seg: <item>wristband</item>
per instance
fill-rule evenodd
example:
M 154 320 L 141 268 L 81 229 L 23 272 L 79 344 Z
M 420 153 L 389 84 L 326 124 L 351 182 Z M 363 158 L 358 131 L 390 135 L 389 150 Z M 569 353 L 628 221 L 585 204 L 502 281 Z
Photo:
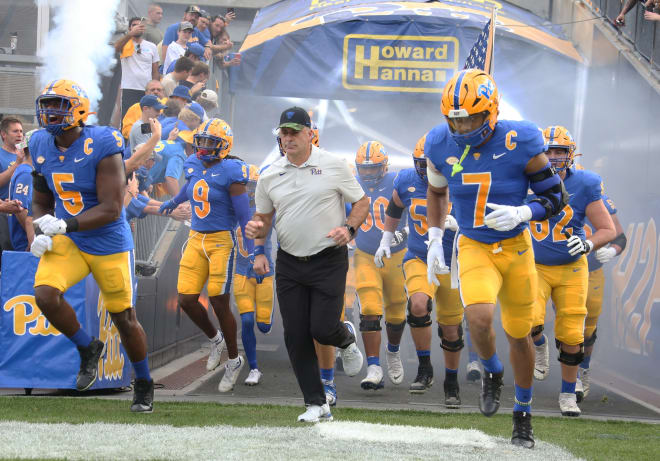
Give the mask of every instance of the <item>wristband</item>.
M 66 231 L 67 233 L 71 232 L 75 232 L 78 231 L 79 227 L 79 223 L 77 219 L 75 218 L 69 218 L 65 220 L 66 226 Z
M 265 246 L 263 245 L 255 245 L 253 254 L 255 255 L 253 256 L 261 255 L 265 255 Z

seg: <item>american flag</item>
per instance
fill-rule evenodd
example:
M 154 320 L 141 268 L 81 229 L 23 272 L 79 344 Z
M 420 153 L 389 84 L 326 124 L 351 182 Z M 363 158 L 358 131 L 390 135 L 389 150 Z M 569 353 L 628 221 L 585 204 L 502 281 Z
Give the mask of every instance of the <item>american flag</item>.
M 488 74 L 492 74 L 492 65 L 494 34 L 493 26 L 494 22 L 494 16 L 488 22 L 483 29 L 476 42 L 470 51 L 465 63 L 464 69 L 468 69 L 472 68 L 482 70 Z

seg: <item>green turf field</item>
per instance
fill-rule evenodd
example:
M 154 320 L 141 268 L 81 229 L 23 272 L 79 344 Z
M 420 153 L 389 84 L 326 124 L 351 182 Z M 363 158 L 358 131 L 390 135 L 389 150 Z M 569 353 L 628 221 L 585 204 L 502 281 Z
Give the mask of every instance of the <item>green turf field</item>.
M 32 423 L 104 423 L 166 425 L 178 427 L 227 425 L 240 427 L 267 426 L 301 427 L 295 418 L 301 411 L 301 407 L 245 405 L 224 405 L 212 403 L 156 402 L 155 413 L 148 415 L 131 414 L 128 409 L 129 402 L 124 400 L 54 397 L 1 397 L 0 402 L 0 421 L 22 421 Z M 564 418 L 534 417 L 535 438 L 562 447 L 575 456 L 591 460 L 615 459 L 640 461 L 660 459 L 660 425 L 628 422 L 606 422 L 589 420 L 585 418 L 570 419 Z M 341 408 L 332 410 L 336 421 L 359 421 L 392 425 L 423 426 L 434 428 L 447 428 L 476 429 L 490 435 L 498 436 L 509 439 L 511 430 L 511 416 L 507 414 L 486 418 L 478 414 L 443 414 L 418 411 L 387 411 Z M 0 446 L 0 458 L 4 454 Z

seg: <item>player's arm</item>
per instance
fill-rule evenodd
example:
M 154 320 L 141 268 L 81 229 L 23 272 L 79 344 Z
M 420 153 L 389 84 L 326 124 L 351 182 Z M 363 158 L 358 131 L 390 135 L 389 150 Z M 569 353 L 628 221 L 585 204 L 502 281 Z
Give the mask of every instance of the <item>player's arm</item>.
M 254 239 L 246 236 L 246 225 L 250 219 L 250 214 L 249 197 L 248 197 L 246 184 L 237 182 L 230 185 L 229 190 L 231 202 L 242 232 L 243 236 L 245 236 L 244 241 L 247 252 L 251 255 L 254 254 Z
M 347 225 L 356 229 L 364 222 L 369 212 L 369 199 L 365 193 L 358 201 L 352 203 L 351 210 L 346 220 Z
M 35 220 L 47 214 L 54 215 L 54 196 L 52 192 L 49 188 L 46 180 L 43 175 L 34 171 L 32 173 L 33 180 L 32 195 L 32 215 Z
M 531 189 L 537 197 L 528 204 L 532 212 L 531 220 L 542 221 L 547 219 L 557 214 L 565 207 L 568 202 L 568 194 L 561 179 L 552 167 L 545 153 L 540 153 L 531 159 L 526 166 L 525 173 L 529 179 Z
M 611 247 L 614 247 L 616 251 L 616 255 L 620 255 L 625 248 L 627 243 L 627 239 L 623 228 L 616 214 L 610 215 L 615 227 L 615 231 L 616 237 L 609 242 Z
M 151 128 L 152 136 L 144 143 L 124 162 L 127 175 L 138 169 L 144 163 L 155 148 L 161 137 L 162 131 L 162 127 L 160 123 L 157 119 L 149 119 L 149 124 Z
M 443 233 L 449 205 L 448 184 L 447 179 L 434 167 L 433 163 L 427 160 L 427 175 L 429 184 L 427 190 L 427 219 L 429 227 L 429 239 L 433 240 L 431 229 L 435 228 L 440 229 Z
M 591 222 L 594 228 L 594 231 L 589 240 L 592 242 L 593 246 L 592 250 L 598 249 L 605 245 L 617 236 L 614 224 L 610 214 L 601 200 L 597 200 L 588 204 L 586 208 L 586 216 Z

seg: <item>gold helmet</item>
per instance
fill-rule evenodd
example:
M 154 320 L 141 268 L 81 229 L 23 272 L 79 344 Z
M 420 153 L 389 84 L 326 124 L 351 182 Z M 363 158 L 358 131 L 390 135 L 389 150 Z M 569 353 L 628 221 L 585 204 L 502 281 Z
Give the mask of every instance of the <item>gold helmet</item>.
M 55 80 L 46 85 L 42 93 L 36 98 L 36 112 L 39 126 L 46 129 L 50 133 L 55 136 L 60 136 L 63 132 L 78 126 L 82 126 L 90 114 L 90 101 L 84 90 L 76 83 L 70 80 Z
M 384 176 L 387 171 L 388 161 L 388 156 L 382 144 L 376 141 L 369 141 L 361 145 L 357 152 L 355 162 L 358 176 L 365 184 L 377 184 Z
M 556 171 L 563 171 L 571 167 L 573 164 L 575 156 L 576 144 L 570 132 L 563 126 L 556 125 L 547 127 L 543 132 L 547 149 L 551 149 L 556 148 L 561 149 L 567 154 L 564 156 L 550 158 L 550 162 Z
M 427 160 L 424 154 L 424 147 L 426 140 L 427 134 L 426 134 L 418 140 L 415 146 L 413 153 L 413 158 L 415 169 L 420 178 L 426 182 L 428 181 L 427 172 Z
M 215 118 L 202 123 L 197 129 L 193 137 L 193 151 L 199 160 L 206 161 L 212 161 L 225 158 L 230 152 L 233 145 L 233 133 L 230 126 L 223 120 Z

